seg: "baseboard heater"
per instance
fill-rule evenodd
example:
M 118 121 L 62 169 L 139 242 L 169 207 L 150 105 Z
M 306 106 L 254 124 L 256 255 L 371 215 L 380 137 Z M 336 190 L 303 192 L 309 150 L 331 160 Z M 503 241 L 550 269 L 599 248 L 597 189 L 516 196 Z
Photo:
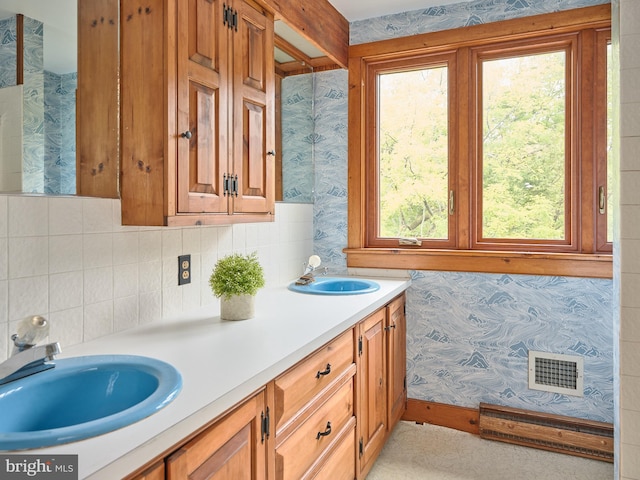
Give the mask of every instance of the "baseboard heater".
M 578 456 L 610 462 L 613 462 L 614 439 L 613 434 L 613 426 L 608 423 L 584 420 L 566 416 L 556 415 L 481 403 L 480 407 L 479 424 L 480 436 L 484 438 Z

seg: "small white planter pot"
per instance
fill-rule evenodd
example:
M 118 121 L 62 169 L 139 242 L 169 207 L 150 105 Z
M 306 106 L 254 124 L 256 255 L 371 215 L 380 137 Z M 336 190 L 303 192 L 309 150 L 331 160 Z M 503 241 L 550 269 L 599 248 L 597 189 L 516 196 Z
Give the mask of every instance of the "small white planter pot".
M 221 296 L 220 301 L 221 310 L 220 317 L 224 320 L 243 320 L 253 318 L 255 314 L 254 300 L 255 298 L 253 295 L 246 294 L 242 295 L 236 295 L 229 297 Z

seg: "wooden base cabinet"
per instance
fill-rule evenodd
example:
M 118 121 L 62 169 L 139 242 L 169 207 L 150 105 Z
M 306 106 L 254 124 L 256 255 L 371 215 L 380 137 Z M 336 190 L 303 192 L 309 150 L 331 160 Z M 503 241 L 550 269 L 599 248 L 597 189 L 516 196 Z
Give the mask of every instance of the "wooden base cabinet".
M 358 426 L 357 430 L 358 440 L 358 478 L 363 480 L 369 472 L 391 432 L 400 419 L 406 408 L 406 339 L 405 298 L 404 293 L 386 306 L 370 315 L 358 325 L 358 403 L 357 410 Z
M 403 294 L 386 306 L 387 322 L 385 328 L 387 339 L 387 365 L 388 393 L 387 397 L 388 403 L 388 421 L 389 430 L 395 426 L 404 414 L 407 406 L 406 363 L 406 328 L 405 305 L 405 298 Z
M 405 298 L 402 294 L 271 381 L 264 388 L 180 446 L 162 461 L 154 463 L 129 480 L 178 480 L 195 479 L 236 480 L 343 480 L 364 479 L 374 463 L 389 435 L 406 409 L 406 345 Z
M 166 468 L 167 480 L 181 480 L 197 478 L 212 480 L 263 480 L 267 478 L 267 447 L 268 441 L 264 427 L 264 421 L 266 406 L 264 390 L 248 400 L 178 450 L 166 459 Z
M 359 441 L 358 450 L 360 471 L 363 476 L 368 472 L 383 446 L 387 435 L 387 400 L 386 357 L 387 351 L 385 342 L 386 310 L 383 308 L 374 313 L 359 324 L 358 353 L 359 358 L 358 381 L 359 388 L 358 393 L 358 425 Z
M 349 330 L 335 339 L 274 380 L 275 397 L 274 402 L 275 444 L 275 479 L 280 480 L 291 480 L 332 478 L 355 479 L 355 448 L 354 437 L 356 420 L 354 414 L 355 383 L 354 336 L 353 330 Z

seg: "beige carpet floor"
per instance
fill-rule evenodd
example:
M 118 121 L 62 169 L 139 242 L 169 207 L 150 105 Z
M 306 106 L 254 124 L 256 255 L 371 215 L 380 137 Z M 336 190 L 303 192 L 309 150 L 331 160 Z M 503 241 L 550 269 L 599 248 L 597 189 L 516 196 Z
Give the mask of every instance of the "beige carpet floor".
M 482 439 L 478 436 L 443 427 L 401 421 L 395 429 L 369 474 L 367 480 L 573 480 L 612 480 L 614 476 L 613 464 L 609 463 Z

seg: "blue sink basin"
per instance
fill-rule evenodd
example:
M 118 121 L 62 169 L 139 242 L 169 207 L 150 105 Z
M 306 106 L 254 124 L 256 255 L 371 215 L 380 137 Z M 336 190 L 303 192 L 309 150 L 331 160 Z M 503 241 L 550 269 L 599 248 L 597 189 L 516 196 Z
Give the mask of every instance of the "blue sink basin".
M 12 450 L 36 448 L 67 443 L 95 436 L 121 428 L 151 415 L 171 402 L 181 390 L 182 380 L 180 373 L 168 363 L 147 357 L 124 355 L 97 355 L 55 360 L 55 368 L 3 385 L 0 389 L 0 450 Z
M 302 293 L 324 295 L 347 295 L 364 294 L 374 292 L 380 288 L 379 284 L 373 281 L 364 279 L 337 277 L 319 277 L 313 282 L 307 285 L 296 285 L 294 282 L 289 285 L 289 289 L 296 292 Z

